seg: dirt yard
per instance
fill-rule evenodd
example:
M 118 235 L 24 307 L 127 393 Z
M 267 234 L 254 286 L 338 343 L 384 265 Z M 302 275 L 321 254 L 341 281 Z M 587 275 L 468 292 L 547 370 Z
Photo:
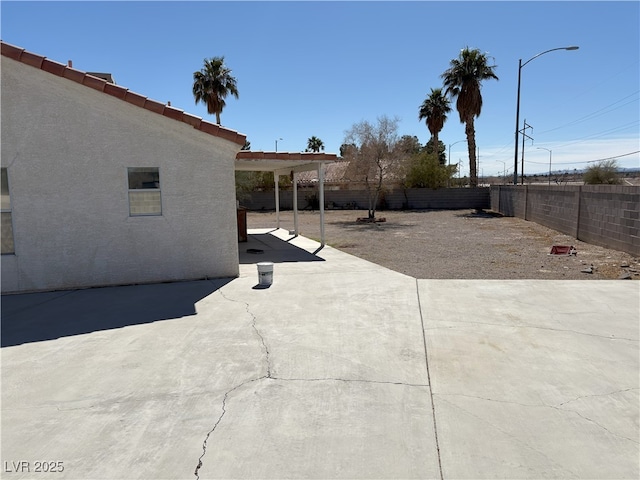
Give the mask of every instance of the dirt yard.
M 415 211 L 411 212 L 389 211 L 377 212 L 377 218 L 387 220 L 373 224 L 358 222 L 357 218 L 366 217 L 367 211 L 331 210 L 325 212 L 325 236 L 327 244 L 342 251 L 416 278 L 425 279 L 565 279 L 584 280 L 629 278 L 640 280 L 640 259 L 626 253 L 588 244 L 535 223 L 512 217 L 502 217 L 469 209 L 449 211 Z M 299 212 L 299 230 L 301 235 L 320 241 L 319 212 Z M 248 212 L 248 229 L 277 226 L 275 212 Z M 577 255 L 549 255 L 553 245 L 575 246 Z M 289 230 L 294 228 L 293 211 L 280 212 L 280 227 Z

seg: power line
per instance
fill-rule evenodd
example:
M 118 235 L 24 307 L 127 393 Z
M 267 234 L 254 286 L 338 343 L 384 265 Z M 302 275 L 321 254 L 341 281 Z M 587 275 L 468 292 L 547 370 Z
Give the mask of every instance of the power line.
M 570 126 L 578 124 L 598 117 L 612 112 L 618 109 L 630 104 L 638 101 L 638 97 L 614 108 L 607 110 L 617 104 L 633 96 L 638 94 L 640 90 L 639 90 L 617 101 L 602 108 L 577 119 L 568 123 L 540 132 L 538 134 L 544 134 Z
M 577 139 L 574 141 L 561 145 L 554 146 L 556 148 L 560 148 L 572 145 L 579 143 L 583 140 L 591 138 L 596 138 L 620 131 L 625 130 L 631 127 L 640 123 L 640 119 L 632 122 L 606 130 L 597 134 L 588 135 Z
M 640 150 L 636 151 L 614 156 L 608 157 L 595 160 L 582 161 L 572 162 L 554 162 L 554 164 L 569 165 L 576 164 L 593 163 L 600 162 L 608 160 L 613 160 L 624 157 L 640 153 Z M 548 162 L 535 162 L 529 161 L 528 163 L 548 164 Z

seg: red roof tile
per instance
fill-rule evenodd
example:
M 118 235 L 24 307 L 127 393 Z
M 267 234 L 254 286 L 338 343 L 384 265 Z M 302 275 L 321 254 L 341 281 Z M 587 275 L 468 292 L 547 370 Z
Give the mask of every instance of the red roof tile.
M 127 89 L 123 87 L 114 84 L 108 83 L 105 86 L 104 92 L 122 100 L 124 100 L 127 93 Z
M 126 88 L 109 83 L 102 79 L 64 65 L 10 44 L 0 41 L 1 55 L 60 77 L 68 79 L 125 101 L 131 104 L 164 116 L 187 124 L 205 133 L 228 140 L 240 145 L 244 145 L 246 141 L 246 135 L 237 132 L 206 121 L 200 118 L 130 91 Z
M 105 86 L 107 82 L 103 80 L 93 76 L 85 74 L 82 84 L 89 87 L 101 92 L 104 91 Z

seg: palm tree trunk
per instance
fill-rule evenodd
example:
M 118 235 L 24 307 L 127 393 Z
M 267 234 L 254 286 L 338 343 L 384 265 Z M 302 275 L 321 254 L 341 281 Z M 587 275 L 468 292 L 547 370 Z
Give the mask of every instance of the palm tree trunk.
M 219 126 L 221 124 L 220 113 L 221 112 L 216 112 L 216 122 Z
M 465 131 L 467 138 L 470 172 L 470 187 L 473 188 L 477 187 L 478 180 L 477 177 L 477 170 L 476 147 L 475 135 L 474 120 L 472 116 L 471 118 L 467 119 L 465 127 Z

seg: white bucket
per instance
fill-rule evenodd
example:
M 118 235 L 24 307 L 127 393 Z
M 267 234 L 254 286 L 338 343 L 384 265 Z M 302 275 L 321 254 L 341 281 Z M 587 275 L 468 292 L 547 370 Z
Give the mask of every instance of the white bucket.
M 272 284 L 273 280 L 273 262 L 261 262 L 257 264 L 259 283 L 260 286 L 268 286 Z

